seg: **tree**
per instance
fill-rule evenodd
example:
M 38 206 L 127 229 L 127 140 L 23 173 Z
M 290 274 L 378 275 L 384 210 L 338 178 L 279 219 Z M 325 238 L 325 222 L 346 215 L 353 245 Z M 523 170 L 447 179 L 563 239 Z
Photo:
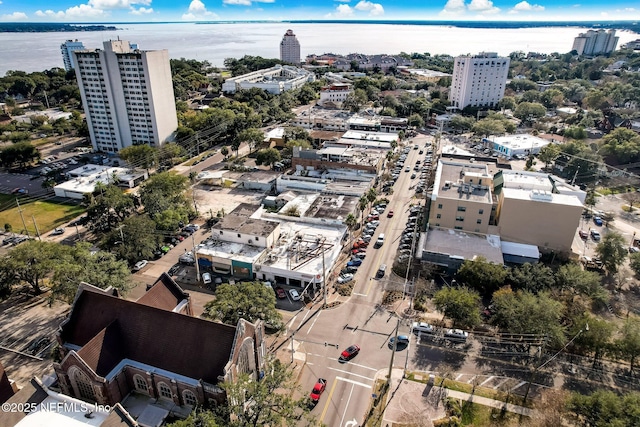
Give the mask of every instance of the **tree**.
M 81 282 L 85 282 L 97 287 L 104 289 L 110 286 L 124 293 L 131 288 L 130 271 L 126 262 L 117 260 L 114 254 L 102 251 L 92 254 L 89 243 L 80 243 L 72 247 L 60 245 L 56 248 L 57 258 L 51 283 L 51 300 L 59 299 L 71 303 Z
M 623 395 L 622 397 L 618 394 L 611 391 L 597 391 L 590 395 L 583 395 L 576 393 L 572 395 L 567 405 L 568 414 L 572 425 L 588 426 L 590 427 L 633 426 L 637 425 L 637 420 L 640 419 L 640 393 L 636 392 L 631 392 Z
M 230 147 L 232 150 L 236 152 L 236 158 L 239 154 L 239 149 L 241 144 L 241 140 L 236 138 L 231 142 Z
M 583 332 L 579 334 L 575 341 L 576 346 L 585 350 L 593 352 L 593 368 L 595 368 L 597 363 L 602 357 L 604 353 L 609 347 L 612 337 L 614 326 L 611 322 L 588 315 L 578 321 L 576 327 L 580 327 Z M 575 334 L 579 333 L 575 330 Z
M 270 165 L 272 169 L 275 163 L 280 162 L 281 158 L 280 152 L 274 148 L 263 149 L 258 151 L 256 155 L 255 163 L 258 165 Z
M 563 135 L 564 137 L 576 140 L 583 140 L 587 138 L 587 133 L 583 126 L 572 126 L 564 130 Z
M 603 137 L 603 146 L 607 151 L 609 153 L 615 156 L 621 162 L 632 162 L 640 158 L 640 136 L 632 130 L 621 127 L 619 127 Z
M 457 273 L 457 279 L 462 283 L 477 290 L 481 293 L 488 296 L 503 285 L 508 275 L 508 271 L 501 265 L 488 262 L 485 258 L 480 256 L 473 260 L 465 260 Z
M 369 201 L 370 207 L 376 200 L 378 195 L 376 190 L 374 189 L 376 188 L 371 188 L 367 191 L 366 196 L 368 203 Z
M 532 102 L 521 102 L 517 107 L 514 113 L 514 116 L 522 120 L 530 120 L 530 119 L 543 117 L 546 113 L 546 110 L 544 106 L 538 103 Z
M 238 138 L 241 141 L 247 142 L 250 148 L 250 152 L 253 152 L 257 145 L 261 144 L 264 140 L 264 134 L 261 130 L 254 128 L 249 128 L 244 130 L 239 133 Z
M 186 206 L 185 192 L 188 184 L 188 178 L 173 172 L 162 172 L 151 177 L 143 184 L 140 193 L 141 201 L 145 208 L 145 210 L 152 218 L 157 214 L 167 209 L 180 206 Z
M 475 134 L 480 136 L 487 137 L 491 135 L 495 135 L 504 134 L 506 130 L 503 124 L 500 120 L 490 119 L 483 119 L 473 124 L 472 130 Z
M 364 213 L 369 203 L 367 196 L 363 194 L 358 201 L 358 207 L 361 213 L 361 222 L 365 221 L 364 220 Z
M 465 287 L 445 287 L 435 293 L 433 301 L 438 311 L 442 312 L 445 316 L 453 321 L 454 326 L 467 327 L 471 328 L 481 323 L 480 314 L 480 295 L 475 291 Z
M 454 129 L 464 132 L 470 131 L 473 127 L 476 121 L 471 117 L 467 117 L 460 115 L 456 115 L 451 119 L 450 126 Z
M 358 88 L 348 95 L 342 105 L 344 109 L 348 109 L 352 112 L 359 112 L 363 105 L 365 105 L 368 101 L 368 97 L 366 91 L 362 89 Z
M 525 264 L 512 268 L 508 276 L 508 280 L 512 287 L 517 290 L 526 290 L 535 293 L 553 288 L 555 283 L 555 279 L 552 269 L 541 263 L 530 264 L 532 263 L 525 263 Z
M 123 160 L 134 167 L 144 168 L 148 170 L 156 161 L 158 153 L 156 149 L 146 144 L 142 144 L 138 145 L 132 145 L 121 149 L 118 154 Z
M 279 426 L 283 425 L 290 426 L 300 425 L 300 418 L 304 417 L 309 425 L 315 424 L 314 419 L 308 414 L 312 408 L 308 403 L 307 398 L 300 390 L 294 378 L 293 371 L 275 358 L 273 363 L 265 369 L 265 376 L 258 381 L 246 374 L 241 374 L 235 382 L 225 382 L 221 384 L 227 395 L 227 414 L 222 418 L 226 426 L 235 427 Z M 299 398 L 294 398 L 294 394 L 303 396 Z
M 227 146 L 223 146 L 220 151 L 221 154 L 226 158 L 229 153 L 229 150 Z
M 156 233 L 156 223 L 146 215 L 134 215 L 123 222 L 121 227 L 110 232 L 103 241 L 102 246 L 117 254 L 118 258 L 125 260 L 131 265 L 143 259 L 151 259 L 154 255 L 154 251 L 158 249 L 162 240 L 161 235 Z
M 172 423 L 165 425 L 168 427 L 218 427 L 226 425 L 226 421 L 222 420 L 223 422 L 219 424 L 220 419 L 212 412 L 207 410 L 203 410 L 199 408 L 195 408 L 188 418 L 183 420 L 179 420 Z
M 627 191 L 626 193 L 622 194 L 622 198 L 628 203 L 630 212 L 634 211 L 633 210 L 633 206 L 639 204 L 640 202 L 640 193 L 636 191 Z
M 11 272 L 13 272 L 13 276 L 9 278 L 11 284 L 27 283 L 33 290 L 36 295 L 42 294 L 41 286 L 45 278 L 49 276 L 53 271 L 57 261 L 58 251 L 58 245 L 53 243 L 31 240 L 18 246 L 9 252 L 3 261 L 4 266 Z
M 89 201 L 87 211 L 87 216 L 89 223 L 89 228 L 95 232 L 100 233 L 105 233 L 115 228 L 130 215 L 134 210 L 134 200 L 132 195 L 124 193 L 121 188 L 114 184 L 103 185 L 101 184 L 96 186 L 93 194 L 86 196 Z
M 511 333 L 518 334 L 534 334 L 547 335 L 554 344 L 560 344 L 564 336 L 561 321 L 564 309 L 564 305 L 547 294 L 543 293 L 536 295 L 528 291 L 513 291 L 509 288 L 502 288 L 493 294 L 492 302 L 494 309 L 494 314 L 490 320 L 493 324 Z
M 244 282 L 234 285 L 224 284 L 217 287 L 215 300 L 208 302 L 205 306 L 204 316 L 227 324 L 236 325 L 240 318 L 244 319 L 252 323 L 259 319 L 270 325 L 278 325 L 282 322 L 280 313 L 276 309 L 276 304 L 274 292 L 269 288 L 258 282 Z
M 616 273 L 619 267 L 624 261 L 628 253 L 627 249 L 626 240 L 620 233 L 613 231 L 603 236 L 601 241 L 596 247 L 596 252 L 600 257 L 607 271 L 607 273 L 611 275 Z
M 608 300 L 608 295 L 601 285 L 601 278 L 598 273 L 591 271 L 583 270 L 580 265 L 572 263 L 561 266 L 556 273 L 556 284 L 560 289 L 569 290 L 576 294 L 585 295 L 596 301 L 604 302 Z
M 352 214 L 348 214 L 344 221 L 347 226 L 351 229 L 352 228 L 356 225 L 357 221 L 356 217 Z
M 632 377 L 635 366 L 635 362 L 640 354 L 640 319 L 633 317 L 627 318 L 622 329 L 622 334 L 615 342 L 615 347 L 621 355 L 629 360 L 630 367 L 629 368 L 629 373 Z
M 559 156 L 560 152 L 560 146 L 553 144 L 548 144 L 540 149 L 538 155 L 538 159 L 545 164 L 545 169 L 548 169 L 551 162 L 552 162 Z
M 631 268 L 637 276 L 640 275 L 640 253 L 636 252 L 629 255 L 630 259 L 630 266 Z

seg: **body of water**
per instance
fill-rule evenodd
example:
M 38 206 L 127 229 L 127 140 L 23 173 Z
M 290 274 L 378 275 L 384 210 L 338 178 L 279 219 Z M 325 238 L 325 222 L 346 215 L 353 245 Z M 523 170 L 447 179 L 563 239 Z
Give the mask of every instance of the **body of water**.
M 287 29 L 292 29 L 300 42 L 302 59 L 309 54 L 333 53 L 337 54 L 360 53 L 369 54 L 411 52 L 458 55 L 463 54 L 474 54 L 485 51 L 506 55 L 515 51 L 547 53 L 557 52 L 564 53 L 571 51 L 574 37 L 587 28 L 573 27 L 500 28 L 465 28 L 450 26 L 334 23 L 213 23 L 209 24 L 177 23 L 150 24 L 116 24 L 119 30 L 92 32 L 6 33 L 0 33 L 0 75 L 5 75 L 7 70 L 41 71 L 55 67 L 63 67 L 60 44 L 69 39 L 78 39 L 88 48 L 102 48 L 103 41 L 119 38 L 135 43 L 143 50 L 168 49 L 171 58 L 181 58 L 207 60 L 216 66 L 222 66 L 225 58 L 239 58 L 245 55 L 278 58 L 281 38 Z M 638 38 L 637 34 L 626 31 L 618 31 L 619 45 Z

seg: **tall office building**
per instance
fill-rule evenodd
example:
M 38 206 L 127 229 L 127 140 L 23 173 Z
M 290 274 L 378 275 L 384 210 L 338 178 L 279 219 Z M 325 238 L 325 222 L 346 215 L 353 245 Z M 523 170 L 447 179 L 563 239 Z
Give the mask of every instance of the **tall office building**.
M 579 55 L 593 56 L 609 54 L 615 50 L 619 37 L 615 37 L 615 30 L 604 30 L 602 29 L 597 31 L 590 30 L 585 33 L 580 33 L 578 37 L 575 38 L 572 48 Z
M 507 79 L 510 62 L 509 57 L 498 57 L 496 53 L 483 53 L 473 56 L 461 56 L 455 58 L 452 80 L 449 96 L 452 106 L 460 110 L 468 106 L 479 107 L 495 107 L 499 101 L 503 98 Z
M 73 55 L 73 51 L 80 50 L 84 50 L 85 48 L 82 42 L 80 42 L 76 39 L 75 41 L 71 40 L 68 40 L 60 46 L 64 65 L 64 68 L 68 71 L 75 68 L 75 58 Z
M 297 65 L 300 64 L 300 44 L 292 30 L 288 29 L 283 38 L 280 44 L 280 57 L 281 61 Z
M 173 134 L 178 125 L 169 59 L 168 50 L 146 51 L 135 49 L 127 41 L 118 40 L 104 42 L 104 50 L 97 49 L 93 50 L 74 51 L 77 64 L 76 73 L 92 143 L 95 149 L 105 152 L 116 152 L 125 147 L 132 145 L 147 144 L 158 147 Z

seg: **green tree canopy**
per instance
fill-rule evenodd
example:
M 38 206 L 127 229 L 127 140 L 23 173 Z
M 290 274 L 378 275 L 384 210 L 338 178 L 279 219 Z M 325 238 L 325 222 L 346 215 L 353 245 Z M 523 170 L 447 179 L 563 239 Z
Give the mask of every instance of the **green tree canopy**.
M 636 361 L 640 353 L 640 320 L 636 317 L 631 317 L 626 319 L 622 329 L 621 334 L 615 341 L 615 348 L 617 353 L 628 360 L 630 365 L 629 369 L 630 375 L 633 376 L 633 372 L 636 365 Z
M 124 148 L 119 151 L 119 157 L 132 166 L 147 169 L 154 165 L 157 159 L 158 151 L 154 148 L 146 144 L 139 145 L 132 145 Z
M 273 326 L 281 324 L 281 316 L 275 307 L 275 296 L 273 290 L 259 282 L 241 282 L 243 283 L 233 285 L 227 284 L 223 284 L 217 287 L 216 292 L 216 298 L 205 305 L 205 310 L 204 315 L 209 318 L 217 320 L 230 325 L 236 325 L 240 318 L 253 322 L 260 319 Z
M 572 291 L 577 294 L 585 295 L 596 301 L 606 301 L 608 297 L 606 292 L 601 285 L 601 278 L 598 273 L 591 271 L 583 270 L 581 266 L 574 263 L 562 265 L 556 273 L 556 284 L 559 288 Z
M 280 153 L 277 149 L 273 148 L 269 148 L 267 149 L 263 149 L 258 151 L 256 155 L 256 159 L 255 161 L 257 165 L 269 165 L 273 168 L 274 164 L 280 161 L 281 157 Z
M 567 405 L 570 419 L 575 425 L 594 427 L 612 427 L 635 426 L 640 418 L 640 393 L 636 392 L 627 393 L 621 396 L 611 391 L 597 391 L 589 395 L 573 394 Z
M 249 128 L 245 129 L 238 134 L 238 139 L 241 141 L 247 142 L 250 148 L 250 153 L 259 145 L 263 143 L 264 139 L 264 132 L 259 129 L 255 128 Z
M 445 287 L 435 293 L 433 301 L 438 311 L 442 312 L 445 316 L 453 321 L 454 326 L 467 327 L 471 328 L 481 323 L 480 314 L 480 295 L 475 291 L 465 287 Z
M 603 146 L 607 151 L 609 153 L 615 156 L 621 162 L 632 162 L 637 161 L 640 157 L 640 136 L 632 130 L 621 127 L 619 127 L 603 137 Z
M 492 135 L 497 135 L 504 134 L 506 131 L 504 124 L 499 120 L 486 118 L 479 121 L 474 124 L 471 130 L 477 135 L 486 137 Z
M 43 280 L 53 272 L 56 265 L 59 245 L 48 242 L 34 240 L 30 240 L 16 247 L 7 254 L 2 261 L 3 266 L 9 272 L 13 272 L 13 276 L 5 277 L 12 284 L 26 283 L 31 287 L 35 294 L 42 293 Z
M 560 154 L 560 146 L 555 144 L 548 144 L 540 149 L 540 151 L 537 158 L 545 164 L 545 168 L 549 168 L 550 163 L 554 161 Z
M 133 215 L 124 221 L 119 228 L 111 231 L 102 242 L 102 246 L 117 254 L 118 258 L 125 260 L 131 265 L 143 259 L 152 259 L 154 255 L 154 251 L 158 249 L 162 240 L 162 235 L 156 232 L 156 223 L 146 215 Z
M 538 118 L 543 117 L 546 113 L 545 107 L 541 104 L 533 102 L 522 102 L 518 104 L 518 105 L 514 113 L 514 116 L 522 120 L 527 120 L 530 118 Z
M 128 217 L 134 210 L 134 200 L 132 195 L 124 193 L 121 188 L 114 184 L 103 185 L 97 185 L 93 193 L 89 195 L 85 195 L 85 201 L 88 200 L 87 216 L 89 221 L 89 228 L 95 232 L 100 233 L 105 233 L 112 230 Z
M 456 276 L 459 282 L 471 288 L 475 289 L 484 295 L 490 295 L 503 285 L 508 275 L 508 270 L 501 265 L 488 262 L 484 257 L 478 257 L 474 260 L 465 260 L 461 267 L 458 271 Z
M 603 236 L 601 241 L 596 247 L 596 252 L 600 257 L 609 274 L 615 274 L 617 271 L 619 266 L 623 263 L 626 258 L 628 253 L 627 248 L 627 240 L 619 232 L 611 231 Z
M 509 271 L 508 281 L 515 290 L 526 290 L 535 293 L 545 290 L 552 289 L 555 283 L 555 279 L 552 269 L 541 263 L 537 263 L 533 264 L 529 263 L 524 264 L 513 268 Z

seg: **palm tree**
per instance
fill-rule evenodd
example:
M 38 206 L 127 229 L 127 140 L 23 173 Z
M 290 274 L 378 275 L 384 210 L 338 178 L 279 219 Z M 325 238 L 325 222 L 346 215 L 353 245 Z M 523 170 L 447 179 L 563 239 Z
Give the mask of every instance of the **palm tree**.
M 344 222 L 351 230 L 354 227 L 357 221 L 356 217 L 352 214 L 348 214 Z
M 358 206 L 361 212 L 361 222 L 365 221 L 364 220 L 364 212 L 369 202 L 366 196 L 364 195 L 363 194 L 359 200 L 358 205 Z
M 375 201 L 377 197 L 377 190 L 376 192 L 375 188 L 370 188 L 367 193 L 366 196 L 367 201 L 372 205 Z

